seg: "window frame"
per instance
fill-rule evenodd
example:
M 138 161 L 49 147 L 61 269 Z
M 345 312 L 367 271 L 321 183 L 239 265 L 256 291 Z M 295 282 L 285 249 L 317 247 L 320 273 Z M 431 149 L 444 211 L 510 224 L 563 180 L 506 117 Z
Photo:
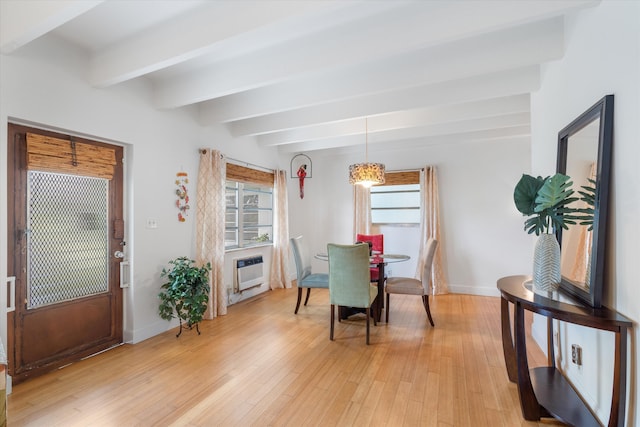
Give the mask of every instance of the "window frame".
M 263 246 L 271 246 L 273 242 L 274 186 L 273 182 L 274 174 L 230 163 L 228 163 L 225 184 L 225 251 L 230 251 Z M 254 244 L 245 244 L 242 237 L 246 229 L 244 219 L 244 213 L 250 211 L 254 211 L 258 213 L 261 211 L 267 211 L 271 213 L 271 219 L 270 224 L 261 224 L 251 225 L 251 228 L 255 228 L 259 231 L 260 228 L 268 228 L 271 230 L 268 241 L 258 241 Z M 259 207 L 248 209 L 244 206 L 245 191 L 259 195 L 262 194 L 269 194 L 271 200 L 271 204 L 269 208 Z M 235 191 L 235 204 L 232 206 L 227 203 L 226 191 Z M 229 213 L 235 211 L 235 225 L 231 227 L 228 225 L 227 216 Z M 232 244 L 228 244 L 227 234 L 231 232 L 235 233 L 235 242 Z M 251 186 L 251 189 L 245 190 L 245 186 Z

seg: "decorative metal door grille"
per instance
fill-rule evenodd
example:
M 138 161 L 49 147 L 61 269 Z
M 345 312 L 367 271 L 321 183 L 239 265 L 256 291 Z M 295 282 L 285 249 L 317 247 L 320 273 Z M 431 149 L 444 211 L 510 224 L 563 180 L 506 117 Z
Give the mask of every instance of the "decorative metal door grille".
M 27 308 L 30 309 L 100 293 L 108 292 L 108 199 L 109 181 L 105 179 L 35 171 L 28 171 L 27 209 L 27 241 L 28 245 L 27 262 Z

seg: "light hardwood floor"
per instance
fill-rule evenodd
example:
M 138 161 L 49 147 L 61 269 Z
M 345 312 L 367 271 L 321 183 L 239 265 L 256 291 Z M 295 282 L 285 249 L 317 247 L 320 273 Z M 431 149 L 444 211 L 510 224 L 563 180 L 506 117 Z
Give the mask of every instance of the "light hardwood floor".
M 432 298 L 432 312 L 436 326 L 430 327 L 419 297 L 391 295 L 391 322 L 371 326 L 371 346 L 365 346 L 364 319 L 357 317 L 336 324 L 336 340 L 329 341 L 328 290 L 312 290 L 310 302 L 294 316 L 296 288 L 268 292 L 251 300 L 229 307 L 228 315 L 201 324 L 202 336 L 188 330 L 177 339 L 173 330 L 135 345 L 124 345 L 16 386 L 8 399 L 8 426 L 229 426 L 311 425 L 448 426 L 539 426 L 562 425 L 553 421 L 527 422 L 522 419 L 515 384 L 508 382 L 502 352 L 500 333 L 499 298 L 462 295 L 445 295 Z M 531 366 L 543 365 L 547 361 L 535 345 L 529 345 Z

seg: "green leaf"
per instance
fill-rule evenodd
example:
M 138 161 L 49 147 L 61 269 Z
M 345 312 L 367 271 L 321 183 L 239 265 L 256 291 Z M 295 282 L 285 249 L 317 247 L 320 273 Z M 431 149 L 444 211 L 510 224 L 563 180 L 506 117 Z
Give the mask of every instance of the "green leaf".
M 514 200 L 517 210 L 527 216 L 535 213 L 536 199 L 539 190 L 543 185 L 546 180 L 539 176 L 535 178 L 529 175 L 523 174 L 516 186 L 514 190 Z
M 576 210 L 581 214 L 580 221 L 580 225 L 587 225 L 589 226 L 588 230 L 591 231 L 593 228 L 593 223 L 595 211 L 596 181 L 588 178 L 590 185 L 580 187 L 585 191 L 577 191 L 581 195 L 580 200 L 584 202 L 588 205 L 588 208 Z
M 572 182 L 569 176 L 558 173 L 544 181 L 546 182 L 540 189 L 536 198 L 536 212 L 546 212 L 550 219 L 550 224 L 554 230 L 564 229 L 568 229 L 568 224 L 575 224 L 574 219 L 569 215 L 576 210 L 567 206 L 579 199 L 571 196 L 575 193 L 571 188 Z
M 539 189 L 538 194 L 535 200 L 536 205 L 535 210 L 537 212 L 557 207 L 561 207 L 578 199 L 568 200 L 574 192 L 570 187 L 573 183 L 570 181 L 570 177 L 562 174 L 555 174 L 554 176 L 545 180 L 543 186 Z
M 530 234 L 534 233 L 537 235 L 539 235 L 541 231 L 545 229 L 546 223 L 546 216 L 538 216 L 538 215 L 525 220 L 525 229 L 529 235 Z

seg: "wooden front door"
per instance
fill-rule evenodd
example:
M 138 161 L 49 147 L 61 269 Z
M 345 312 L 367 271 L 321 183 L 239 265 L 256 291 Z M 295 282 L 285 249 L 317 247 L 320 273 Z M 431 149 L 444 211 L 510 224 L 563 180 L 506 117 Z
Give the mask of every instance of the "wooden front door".
M 15 311 L 8 313 L 8 339 L 9 371 L 16 383 L 122 343 L 122 291 L 119 285 L 120 259 L 115 252 L 123 250 L 122 202 L 123 198 L 122 163 L 123 151 L 121 147 L 13 124 L 8 125 L 8 192 L 9 196 L 8 229 L 8 276 L 15 276 Z

